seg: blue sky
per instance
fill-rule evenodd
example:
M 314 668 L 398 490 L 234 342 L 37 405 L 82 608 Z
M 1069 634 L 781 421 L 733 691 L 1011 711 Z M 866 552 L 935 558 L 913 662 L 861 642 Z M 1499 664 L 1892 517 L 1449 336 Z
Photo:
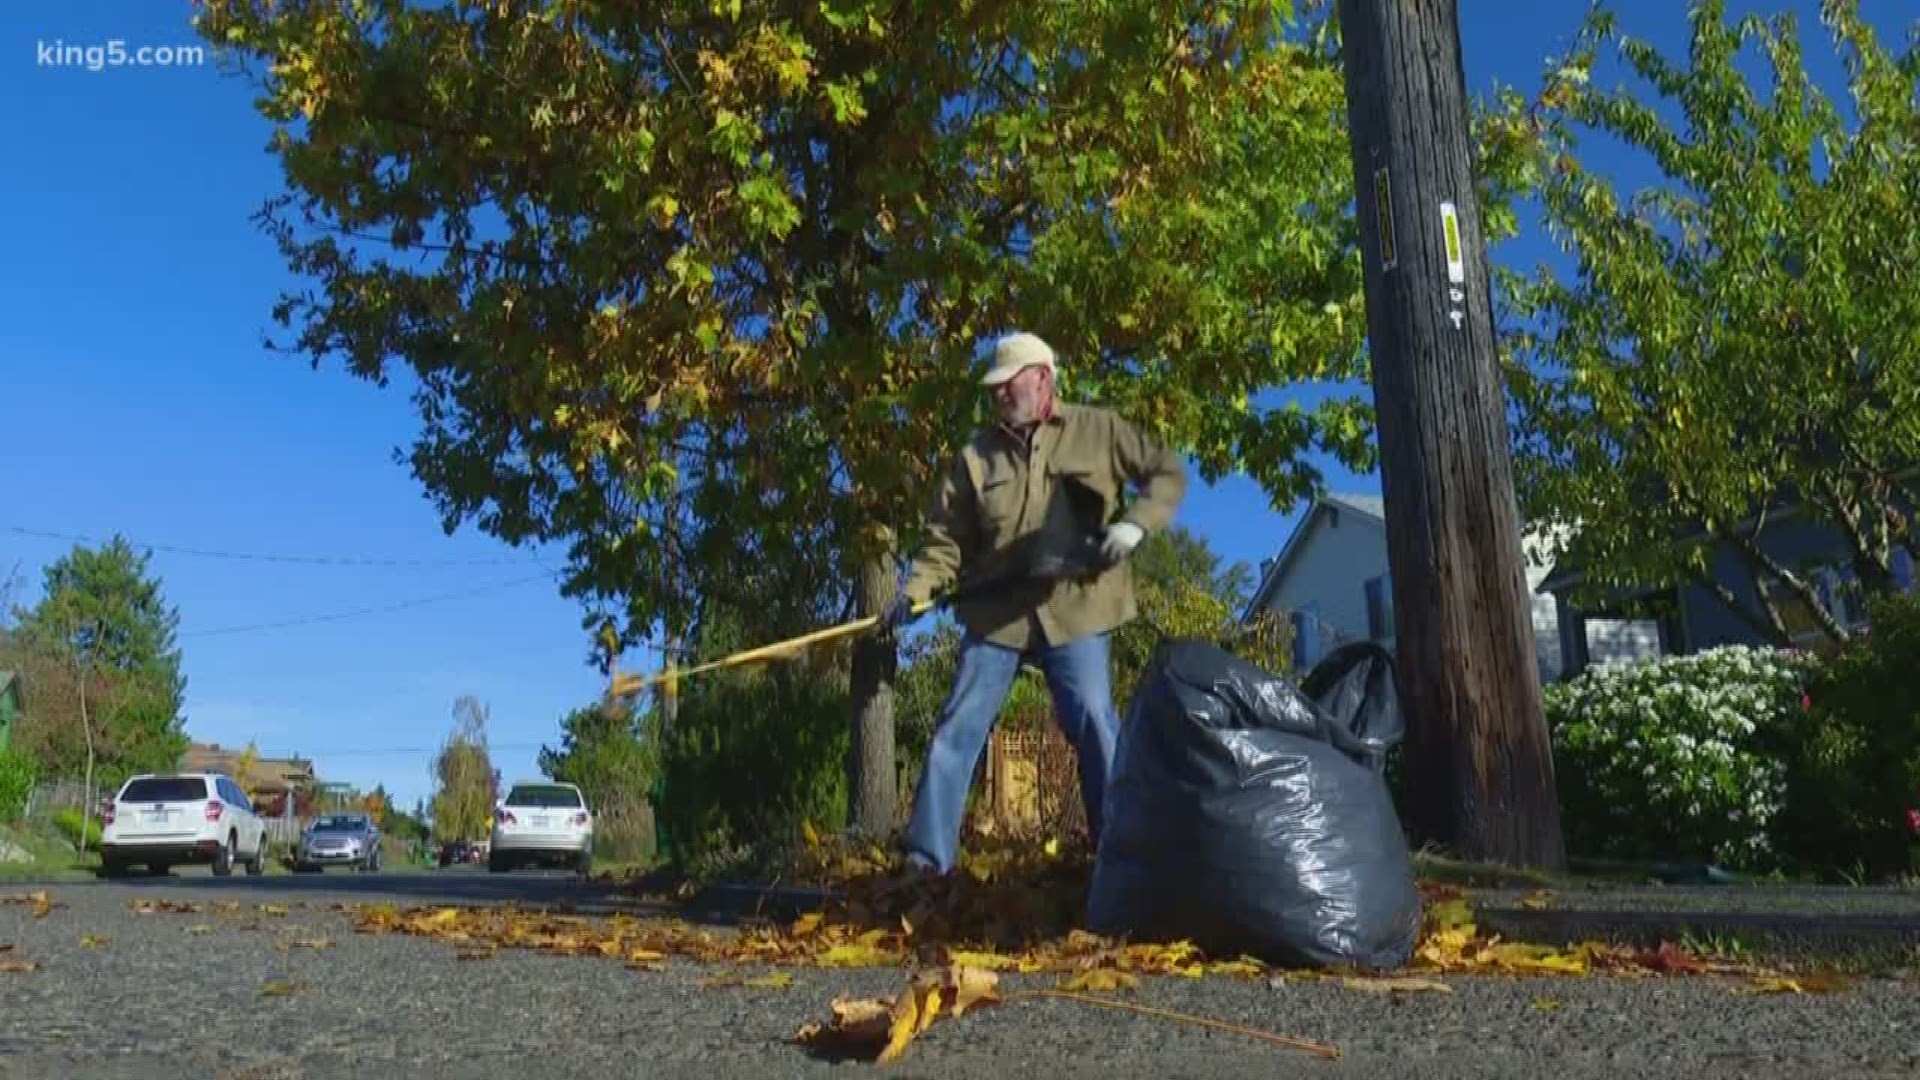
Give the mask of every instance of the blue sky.
M 42 566 L 70 549 L 70 537 L 124 534 L 139 544 L 264 556 L 430 562 L 425 566 L 327 565 L 154 550 L 152 565 L 181 614 L 189 732 L 195 739 L 312 756 L 325 778 L 386 787 L 406 806 L 429 793 L 431 753 L 449 729 L 454 698 L 471 693 L 489 704 L 495 759 L 508 778 L 534 775 L 538 746 L 556 741 L 559 717 L 602 691 L 574 605 L 548 584 L 523 580 L 554 566 L 470 530 L 447 537 L 429 502 L 392 451 L 409 444 L 417 422 L 406 396 L 261 348 L 275 298 L 295 284 L 268 239 L 248 219 L 280 185 L 248 84 L 208 65 L 101 69 L 38 63 L 40 45 L 195 45 L 184 0 L 74 0 L 63 5 L 10 5 L 0 20 L 0 205 L 6 205 L 10 256 L 0 267 L 0 394 L 6 450 L 0 470 L 0 578 L 17 566 L 20 604 L 36 600 Z M 1469 92 L 1485 93 L 1496 79 L 1533 89 L 1544 57 L 1563 48 L 1586 5 L 1542 0 L 1469 0 L 1461 6 Z M 1277 513 L 1251 482 L 1237 478 L 1194 490 L 1179 517 L 1227 559 L 1254 563 L 1278 549 L 1298 513 Z M 1623 27 L 1673 53 L 1685 47 L 1685 8 L 1672 0 L 1620 2 Z M 1813 1 L 1733 5 L 1735 10 L 1798 10 L 1814 62 L 1838 71 L 1821 42 Z M 1330 487 L 1377 493 L 1378 481 L 1329 467 Z M 1497 254 L 1528 266 L 1550 253 L 1530 239 Z M 1884 33 L 1905 4 L 1883 1 L 1864 5 Z M 1638 182 L 1645 172 L 1602 153 L 1591 163 Z M 314 622 L 298 621 L 371 609 L 388 610 Z

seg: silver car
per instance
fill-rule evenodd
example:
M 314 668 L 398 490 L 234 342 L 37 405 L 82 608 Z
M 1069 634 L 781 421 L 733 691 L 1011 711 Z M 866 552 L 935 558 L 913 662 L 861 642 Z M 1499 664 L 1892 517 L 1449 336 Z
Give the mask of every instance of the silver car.
M 293 861 L 296 872 L 319 871 L 330 865 L 347 865 L 368 872 L 380 869 L 380 833 L 367 814 L 336 814 L 316 818 L 301 836 L 294 852 Z

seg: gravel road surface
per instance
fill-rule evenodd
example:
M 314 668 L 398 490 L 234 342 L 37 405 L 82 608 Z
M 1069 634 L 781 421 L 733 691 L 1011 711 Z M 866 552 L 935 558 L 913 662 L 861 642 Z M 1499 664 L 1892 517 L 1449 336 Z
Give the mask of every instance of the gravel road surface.
M 503 950 L 490 959 L 461 961 L 444 941 L 357 933 L 332 902 L 489 903 L 605 910 L 619 903 L 608 887 L 568 877 L 449 872 L 256 879 L 191 877 L 43 886 L 0 884 L 0 896 L 45 888 L 60 906 L 39 918 L 28 905 L 0 904 L 0 961 L 36 961 L 36 971 L 0 974 L 0 1080 L 54 1078 L 511 1078 L 904 1076 L 929 1077 L 1465 1078 L 1704 1077 L 1902 1077 L 1920 1076 L 1920 983 L 1887 979 L 1863 981 L 1838 994 L 1743 995 L 1728 981 L 1445 978 L 1455 992 L 1382 995 L 1328 985 L 1155 978 L 1122 999 L 1338 1046 L 1343 1056 L 1331 1062 L 1232 1035 L 1058 999 L 1020 1001 L 934 1024 L 891 1066 L 822 1061 L 787 1040 L 801 1023 L 826 1020 L 835 995 L 890 996 L 906 981 L 900 970 L 796 970 L 790 989 L 701 988 L 719 970 L 676 960 L 664 972 L 635 972 L 618 961 Z M 241 904 L 237 913 L 138 914 L 132 906 L 138 898 Z M 1002 988 L 1052 986 L 1052 978 L 1009 976 Z M 283 997 L 262 993 L 276 982 L 295 984 Z M 295 946 L 325 937 L 331 948 Z

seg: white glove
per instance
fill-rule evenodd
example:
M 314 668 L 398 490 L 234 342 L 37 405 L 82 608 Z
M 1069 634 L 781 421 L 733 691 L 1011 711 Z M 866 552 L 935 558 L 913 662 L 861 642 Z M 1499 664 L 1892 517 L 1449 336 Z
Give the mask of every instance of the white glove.
M 1143 530 L 1134 523 L 1123 521 L 1108 526 L 1104 533 L 1101 548 L 1102 557 L 1111 564 L 1117 564 L 1129 554 L 1140 543 L 1144 536 Z

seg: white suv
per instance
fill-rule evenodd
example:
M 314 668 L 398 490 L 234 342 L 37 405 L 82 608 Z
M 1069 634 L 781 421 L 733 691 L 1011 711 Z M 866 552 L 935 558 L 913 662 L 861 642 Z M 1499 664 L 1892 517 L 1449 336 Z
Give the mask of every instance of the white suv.
M 215 875 L 228 876 L 235 862 L 242 862 L 250 876 L 265 873 L 266 828 L 243 791 L 229 776 L 217 773 L 138 775 L 127 781 L 104 812 L 101 852 L 103 871 L 110 876 L 123 873 L 129 864 L 143 864 L 151 873 L 162 874 L 173 864 L 210 864 Z
M 593 820 L 582 790 L 572 783 L 517 783 L 495 811 L 488 859 L 489 871 L 502 872 L 530 862 L 553 863 L 571 867 L 584 874 L 590 870 L 593 841 Z

